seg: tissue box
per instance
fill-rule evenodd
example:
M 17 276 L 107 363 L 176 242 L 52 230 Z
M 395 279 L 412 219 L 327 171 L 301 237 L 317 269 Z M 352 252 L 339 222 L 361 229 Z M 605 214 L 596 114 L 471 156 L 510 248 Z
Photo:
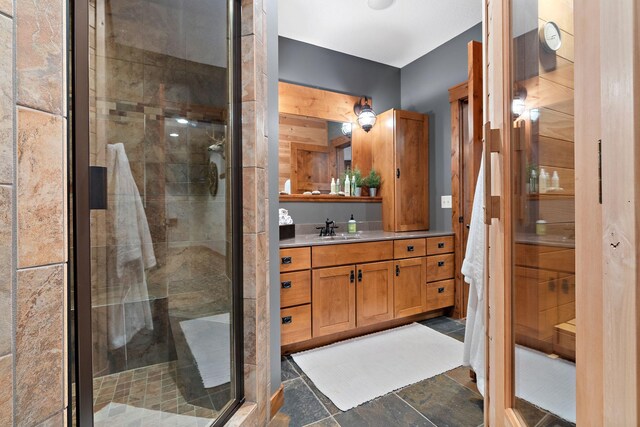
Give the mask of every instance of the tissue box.
M 288 225 L 280 225 L 279 228 L 279 236 L 280 240 L 288 239 L 290 238 L 294 238 L 295 236 L 295 226 L 294 224 L 290 224 Z

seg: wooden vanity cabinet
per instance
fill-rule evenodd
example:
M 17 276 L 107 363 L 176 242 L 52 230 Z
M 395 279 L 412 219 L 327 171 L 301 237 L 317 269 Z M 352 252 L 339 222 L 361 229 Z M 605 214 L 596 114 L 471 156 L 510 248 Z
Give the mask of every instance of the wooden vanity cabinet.
M 414 258 L 398 260 L 395 261 L 394 293 L 394 318 L 405 317 L 423 312 L 426 305 L 426 261 L 425 257 Z
M 385 231 L 404 231 L 425 230 L 429 229 L 429 192 L 428 153 L 429 149 L 428 138 L 428 116 L 414 112 L 392 109 L 378 115 L 377 124 L 370 132 L 371 150 L 371 166 L 381 175 L 382 183 L 379 192 L 382 197 L 383 227 Z
M 356 265 L 338 267 L 324 268 L 313 270 L 312 281 L 312 322 L 313 336 L 318 337 L 348 330 L 356 327 Z
M 365 326 L 393 319 L 394 317 L 394 290 L 393 261 L 380 262 L 358 265 L 356 277 L 357 282 L 356 291 L 357 304 L 356 305 L 356 312 L 357 318 L 356 323 L 357 327 Z

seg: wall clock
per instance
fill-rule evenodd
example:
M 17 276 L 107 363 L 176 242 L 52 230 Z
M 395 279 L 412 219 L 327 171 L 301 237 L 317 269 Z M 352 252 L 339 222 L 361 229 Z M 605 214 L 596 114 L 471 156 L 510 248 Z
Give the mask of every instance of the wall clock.
M 544 49 L 550 52 L 555 52 L 559 50 L 562 44 L 562 39 L 561 32 L 559 28 L 556 23 L 550 21 L 544 24 L 540 30 L 540 41 Z

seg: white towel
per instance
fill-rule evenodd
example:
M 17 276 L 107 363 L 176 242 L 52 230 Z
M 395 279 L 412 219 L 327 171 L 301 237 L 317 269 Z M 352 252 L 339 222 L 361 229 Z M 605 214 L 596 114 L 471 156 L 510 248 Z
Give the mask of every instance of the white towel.
M 132 174 L 123 143 L 107 145 L 108 194 L 107 235 L 107 263 L 108 311 L 108 339 L 110 348 L 118 348 L 124 346 L 138 332 L 144 328 L 152 330 L 153 326 L 146 281 L 145 270 L 157 265 L 147 219 L 139 192 Z
M 484 293 L 485 253 L 486 248 L 485 241 L 486 226 L 484 222 L 484 165 L 482 160 L 474 195 L 471 220 L 465 256 L 461 270 L 465 280 L 470 286 L 464 345 L 463 363 L 473 369 L 476 374 L 478 390 L 484 395 L 485 351 L 485 329 L 484 318 L 485 308 Z

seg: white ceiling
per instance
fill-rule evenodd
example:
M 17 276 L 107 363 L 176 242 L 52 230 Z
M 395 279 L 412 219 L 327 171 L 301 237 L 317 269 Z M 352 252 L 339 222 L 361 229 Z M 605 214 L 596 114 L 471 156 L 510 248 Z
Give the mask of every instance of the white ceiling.
M 279 35 L 285 37 L 397 67 L 403 67 L 482 21 L 482 0 L 395 0 L 391 6 L 384 10 L 373 10 L 368 7 L 367 0 L 278 0 Z

